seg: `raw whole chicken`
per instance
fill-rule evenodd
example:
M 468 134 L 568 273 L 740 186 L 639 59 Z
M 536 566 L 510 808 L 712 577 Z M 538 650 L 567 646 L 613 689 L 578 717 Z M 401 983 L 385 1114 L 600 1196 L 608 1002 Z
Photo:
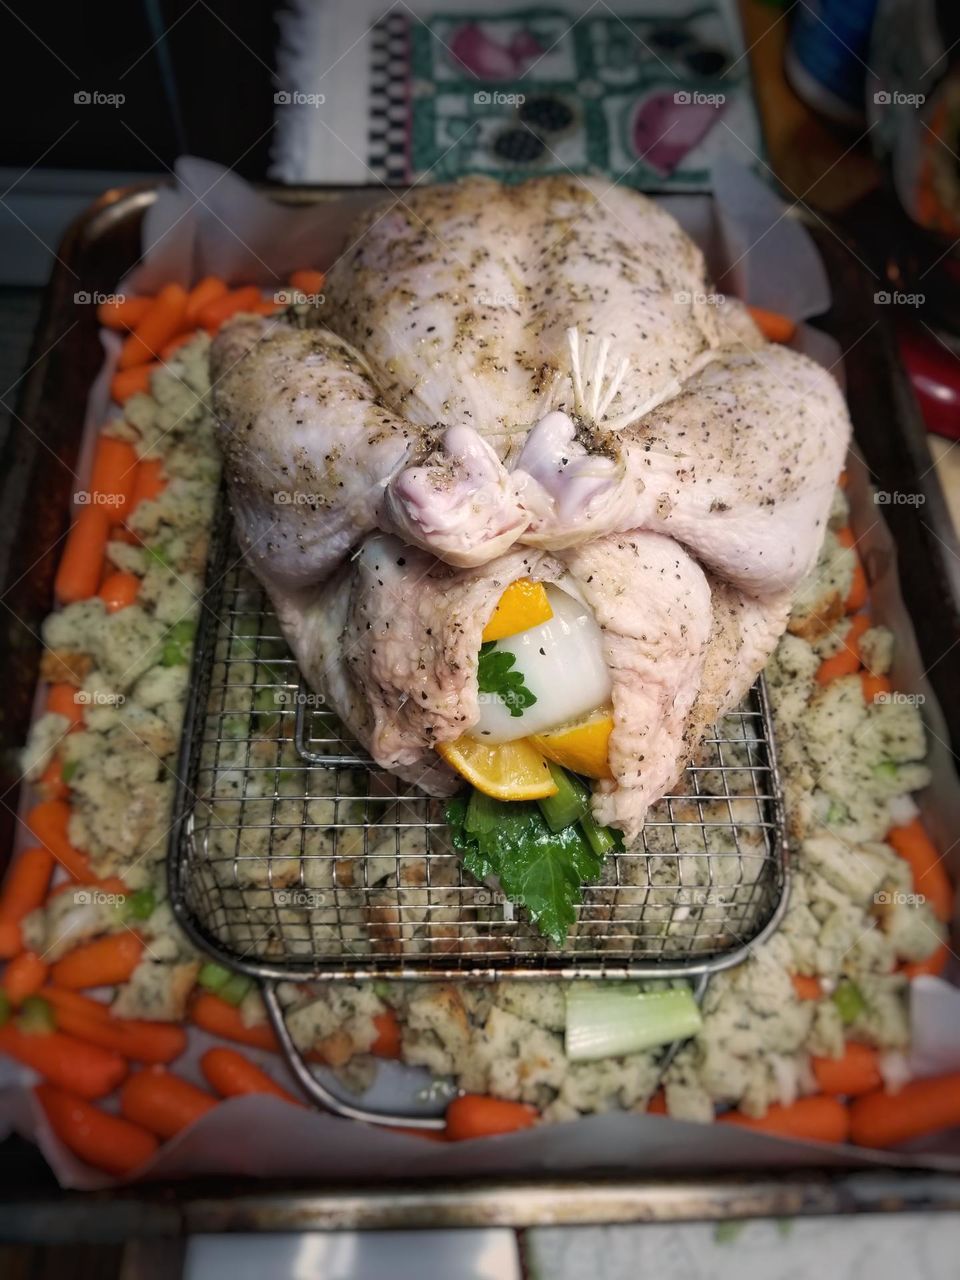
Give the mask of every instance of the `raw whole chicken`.
M 450 794 L 462 782 L 444 761 L 449 745 L 497 734 L 477 695 L 484 626 L 511 583 L 532 583 L 559 608 L 558 590 L 589 628 L 611 715 L 607 763 L 593 784 L 593 817 L 636 838 L 649 806 L 671 787 L 711 723 L 745 694 L 784 629 L 792 591 L 815 561 L 850 431 L 843 398 L 829 373 L 791 350 L 766 344 L 738 302 L 712 303 L 700 252 L 666 211 L 639 194 L 599 182 L 550 177 L 508 187 L 480 177 L 418 191 L 366 215 L 328 275 L 323 306 L 278 317 L 240 317 L 224 328 L 212 347 L 212 379 L 236 527 L 245 558 L 270 595 L 300 666 L 378 763 L 436 795 Z M 557 726 L 568 720 L 580 677 L 573 668 L 540 697 L 537 734 L 555 696 Z M 543 645 L 530 651 L 530 676 L 543 655 Z

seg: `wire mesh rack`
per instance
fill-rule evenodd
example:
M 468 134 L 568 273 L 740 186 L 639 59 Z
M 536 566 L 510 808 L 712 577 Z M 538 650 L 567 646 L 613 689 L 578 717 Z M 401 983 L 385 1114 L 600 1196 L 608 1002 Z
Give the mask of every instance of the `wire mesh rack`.
M 748 946 L 775 927 L 784 905 L 787 880 L 782 799 L 763 682 L 712 732 L 675 790 L 652 808 L 640 842 L 606 858 L 600 881 L 585 888 L 575 923 L 562 950 L 549 943 L 495 887 L 472 879 L 451 846 L 440 801 L 428 798 L 376 766 L 346 735 L 318 693 L 305 686 L 262 589 L 243 567 L 223 516 L 197 640 L 191 702 L 185 728 L 170 864 L 171 899 L 181 921 L 198 942 L 226 962 L 257 977 L 279 979 L 620 977 L 702 975 L 738 962 Z

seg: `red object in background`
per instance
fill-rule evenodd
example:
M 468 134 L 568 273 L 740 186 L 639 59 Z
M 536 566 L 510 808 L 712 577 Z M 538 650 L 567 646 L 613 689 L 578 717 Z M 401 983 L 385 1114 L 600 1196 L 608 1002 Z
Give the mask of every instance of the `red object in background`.
M 960 345 L 955 353 L 950 344 L 953 339 L 939 338 L 919 325 L 904 323 L 898 327 L 897 337 L 901 354 L 928 430 L 951 439 L 960 439 Z

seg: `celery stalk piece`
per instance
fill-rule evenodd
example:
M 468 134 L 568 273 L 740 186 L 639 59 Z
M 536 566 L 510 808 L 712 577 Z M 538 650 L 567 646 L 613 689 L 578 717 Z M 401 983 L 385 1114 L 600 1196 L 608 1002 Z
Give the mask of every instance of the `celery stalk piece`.
M 217 993 L 221 999 L 234 1006 L 239 1006 L 253 986 L 253 980 L 242 974 L 232 974 L 227 981 L 219 989 Z
M 197 978 L 198 985 L 211 992 L 218 993 L 230 981 L 232 974 L 227 968 L 213 962 L 208 962 L 202 965 Z
M 634 985 L 608 984 L 588 989 L 574 983 L 566 996 L 566 1053 L 571 1062 L 588 1061 L 631 1054 L 687 1038 L 699 1031 L 702 1025 L 702 1016 L 690 989 L 679 987 L 650 992 L 640 991 Z
M 486 835 L 495 830 L 503 815 L 503 810 L 506 803 L 489 796 L 474 788 L 470 794 L 464 828 L 473 835 Z
M 558 789 L 557 794 L 539 800 L 538 803 L 544 819 L 552 832 L 557 833 L 577 822 L 589 810 L 590 794 L 588 790 L 580 780 L 552 762 L 548 762 L 549 771 Z
M 47 1000 L 37 995 L 32 995 L 23 1000 L 16 1022 L 18 1029 L 26 1034 L 48 1034 L 56 1029 L 56 1023 L 53 1008 Z
M 603 858 L 614 849 L 623 848 L 620 833 L 611 827 L 603 827 L 597 824 L 588 810 L 580 819 L 580 825 L 583 832 L 594 853 L 599 857 Z
M 850 978 L 842 978 L 838 983 L 833 993 L 832 999 L 840 1014 L 843 1025 L 851 1025 L 866 1008 L 866 1003 L 859 987 Z

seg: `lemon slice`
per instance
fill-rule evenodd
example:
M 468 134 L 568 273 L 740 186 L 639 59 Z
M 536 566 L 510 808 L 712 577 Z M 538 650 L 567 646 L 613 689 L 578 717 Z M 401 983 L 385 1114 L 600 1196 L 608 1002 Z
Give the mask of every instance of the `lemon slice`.
M 540 799 L 556 794 L 558 788 L 551 775 L 546 759 L 527 739 L 521 739 L 500 744 L 488 744 L 465 735 L 455 742 L 439 744 L 436 749 L 445 761 L 455 769 L 478 790 L 497 799 L 512 801 Z
M 501 596 L 482 634 L 482 642 L 488 642 L 503 639 L 548 621 L 554 616 L 543 583 L 535 583 L 528 579 L 519 579 L 508 586 Z
M 573 772 L 592 778 L 608 778 L 612 776 L 608 761 L 609 738 L 613 727 L 613 717 L 610 709 L 603 709 L 579 721 L 542 734 L 532 736 L 529 741 L 550 760 Z

